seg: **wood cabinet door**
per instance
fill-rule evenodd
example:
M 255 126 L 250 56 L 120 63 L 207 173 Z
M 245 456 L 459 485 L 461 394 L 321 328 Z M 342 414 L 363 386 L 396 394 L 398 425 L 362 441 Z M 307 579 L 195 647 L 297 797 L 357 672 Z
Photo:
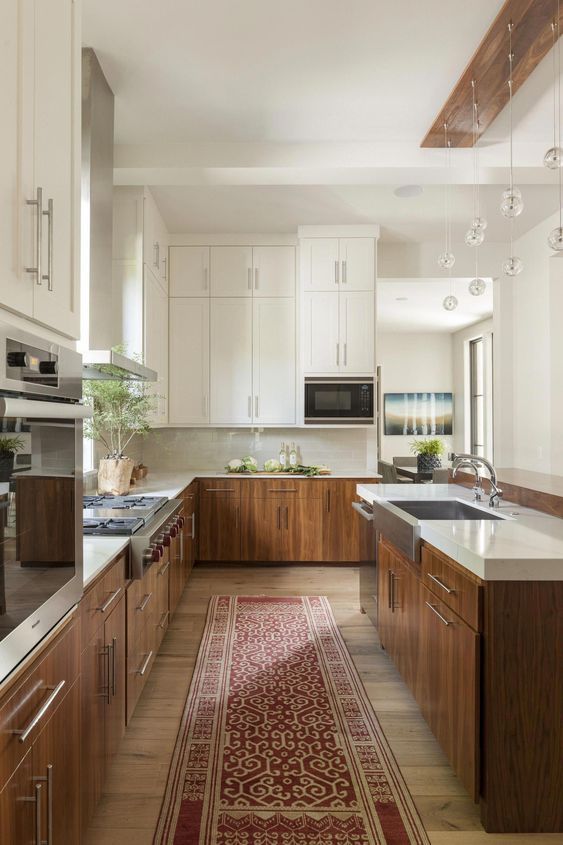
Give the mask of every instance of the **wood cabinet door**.
M 474 800 L 478 800 L 479 788 L 479 636 L 459 617 L 438 599 L 426 587 L 421 586 L 421 597 L 420 654 L 423 659 L 424 685 L 420 687 L 421 693 L 419 702 L 424 716 L 462 783 Z
M 126 602 L 124 596 L 118 603 L 104 624 L 104 631 L 105 647 L 108 652 L 108 685 L 109 689 L 105 714 L 105 751 L 106 765 L 110 762 L 116 752 L 125 731 L 126 705 Z
M 356 374 L 361 375 L 373 373 L 375 367 L 374 349 L 375 327 L 375 301 L 373 292 L 347 292 L 340 295 L 340 371 L 346 374 Z
M 209 422 L 209 376 L 210 307 L 208 298 L 170 298 L 169 306 L 169 423 L 176 424 L 202 425 Z
M 211 303 L 210 338 L 210 422 L 214 424 L 249 424 L 252 420 L 253 409 L 252 386 L 252 301 L 248 299 L 230 299 L 213 299 Z
M 252 246 L 211 246 L 210 251 L 210 293 L 212 297 L 252 297 L 253 282 L 252 259 Z
M 240 498 L 220 494 L 216 496 L 210 495 L 200 497 L 200 523 L 199 556 L 202 561 L 240 561 L 241 547 L 241 529 Z
M 295 246 L 254 246 L 253 251 L 253 297 L 294 297 L 296 272 L 295 259 Z
M 206 246 L 169 246 L 169 288 L 171 297 L 209 297 L 209 277 L 210 249 Z
M 352 509 L 352 502 L 357 501 L 356 488 L 357 482 L 353 480 L 320 480 L 316 483 L 322 484 L 323 500 L 322 533 L 322 543 L 323 549 L 322 560 L 327 561 L 360 562 L 359 536 L 360 532 L 359 520 Z
M 285 503 L 279 499 L 269 498 L 242 498 L 241 560 L 256 562 L 273 562 L 283 560 L 284 553 L 282 539 L 285 529 Z M 282 514 L 284 523 L 282 527 Z
M 303 281 L 303 290 L 308 291 L 337 291 L 340 283 L 339 238 L 305 238 L 300 241 L 300 255 L 301 277 Z
M 341 285 L 342 290 L 361 291 L 373 291 L 375 286 L 375 242 L 373 238 L 354 237 L 356 238 L 340 238 Z
M 80 140 L 80 38 L 78 5 L 71 0 L 50 0 L 50 3 L 35 2 L 35 43 L 34 154 L 36 188 L 43 187 L 43 207 L 46 212 L 50 211 L 49 202 L 53 201 L 50 217 L 44 217 L 43 234 L 43 275 L 50 275 L 50 279 L 44 278 L 42 285 L 34 285 L 34 317 L 54 329 L 74 337 L 79 337 L 79 295 L 78 286 L 79 264 Z
M 81 656 L 81 778 L 80 782 L 81 792 L 81 824 L 83 832 L 87 827 L 102 794 L 105 769 L 105 722 L 108 693 L 108 662 L 104 639 L 104 630 L 101 626 L 91 638 Z
M 54 843 L 74 843 L 80 841 L 80 733 L 81 729 L 80 706 L 80 680 L 77 679 L 49 720 L 33 746 L 33 778 L 43 785 L 41 840 Z
M 393 628 L 392 643 L 394 661 L 406 683 L 416 697 L 419 677 L 420 611 L 420 580 L 401 559 L 398 555 L 391 555 L 391 624 Z
M 381 644 L 391 657 L 393 655 L 393 644 L 392 640 L 393 632 L 391 605 L 391 585 L 392 563 L 390 548 L 380 539 L 378 543 L 378 555 L 377 559 L 378 579 L 378 632 Z
M 321 498 L 295 498 L 281 502 L 282 546 L 282 554 L 279 560 L 288 561 L 322 561 L 322 539 L 321 535 L 322 503 Z
M 338 292 L 332 293 L 305 293 L 303 300 L 303 340 L 302 355 L 304 374 L 329 374 L 339 372 L 342 352 L 339 339 L 339 297 Z
M 296 348 L 295 325 L 295 300 L 287 298 L 265 298 L 253 300 L 253 419 L 256 424 L 267 424 L 294 425 L 296 417 Z
M 43 784 L 39 785 L 33 782 L 32 755 L 34 751 L 30 748 L 16 770 L 0 792 L 0 842 L 4 845 L 35 845 L 36 841 L 35 830 L 35 822 L 37 791 L 36 786 L 39 786 L 39 791 L 41 795 L 40 802 L 44 801 L 45 792 Z

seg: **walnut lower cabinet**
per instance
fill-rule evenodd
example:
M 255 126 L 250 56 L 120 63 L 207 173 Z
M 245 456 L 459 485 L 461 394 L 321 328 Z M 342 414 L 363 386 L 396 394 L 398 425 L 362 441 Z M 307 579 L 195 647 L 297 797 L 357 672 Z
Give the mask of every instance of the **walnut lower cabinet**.
M 204 479 L 200 481 L 199 500 L 200 530 L 199 535 L 199 559 L 203 561 L 236 562 L 241 559 L 241 486 L 243 482 L 239 479 Z
M 67 619 L 40 649 L 40 653 L 29 667 L 16 672 L 14 679 L 0 692 L 0 842 L 4 845 L 25 845 L 33 842 L 80 843 L 80 698 L 79 657 L 80 641 L 77 613 Z

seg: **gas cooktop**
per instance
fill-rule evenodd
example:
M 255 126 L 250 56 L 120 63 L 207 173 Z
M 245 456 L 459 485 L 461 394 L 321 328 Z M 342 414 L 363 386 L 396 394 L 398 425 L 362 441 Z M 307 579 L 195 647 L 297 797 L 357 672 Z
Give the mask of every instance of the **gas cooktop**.
M 166 497 L 136 495 L 118 496 L 90 495 L 92 496 L 84 496 L 83 503 L 84 509 L 125 510 L 137 509 L 142 510 L 150 509 L 157 510 L 167 501 Z
M 125 518 L 87 518 L 83 520 L 83 531 L 84 535 L 111 536 L 111 535 L 122 536 L 132 535 L 141 528 L 145 524 L 143 519 L 139 517 L 127 517 Z

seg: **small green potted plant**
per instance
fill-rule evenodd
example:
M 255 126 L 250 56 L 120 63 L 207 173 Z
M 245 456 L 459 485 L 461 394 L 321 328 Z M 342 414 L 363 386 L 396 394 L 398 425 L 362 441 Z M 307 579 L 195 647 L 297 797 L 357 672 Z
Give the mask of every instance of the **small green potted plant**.
M 416 439 L 411 442 L 410 449 L 417 457 L 417 473 L 430 473 L 435 469 L 441 467 L 441 456 L 445 449 L 443 442 L 438 438 L 431 438 L 427 439 Z
M 8 481 L 13 473 L 15 454 L 24 447 L 24 440 L 19 436 L 10 436 L 0 435 L 0 481 L 4 482 Z

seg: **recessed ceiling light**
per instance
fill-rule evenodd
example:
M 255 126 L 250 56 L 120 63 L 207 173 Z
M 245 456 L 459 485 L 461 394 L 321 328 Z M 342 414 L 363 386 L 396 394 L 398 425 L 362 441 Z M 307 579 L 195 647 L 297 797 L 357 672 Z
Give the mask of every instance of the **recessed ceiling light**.
M 403 296 L 401 297 L 396 297 L 396 301 L 402 302 L 407 301 L 408 301 L 408 297 Z
M 409 198 L 419 196 L 423 193 L 423 186 L 415 184 L 413 185 L 405 185 L 397 187 L 394 191 L 394 195 L 400 198 Z

